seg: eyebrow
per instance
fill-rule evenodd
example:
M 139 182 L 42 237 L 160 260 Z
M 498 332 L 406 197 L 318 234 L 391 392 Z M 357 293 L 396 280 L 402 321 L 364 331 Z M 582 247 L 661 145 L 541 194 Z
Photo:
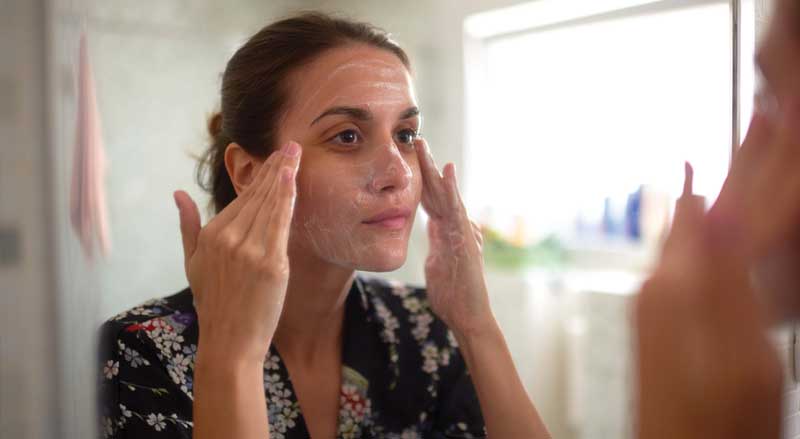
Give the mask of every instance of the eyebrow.
M 362 108 L 354 107 L 338 106 L 340 107 L 333 107 L 326 110 L 319 116 L 311 122 L 310 126 L 312 126 L 322 119 L 328 116 L 341 115 L 348 116 L 354 119 L 362 121 L 368 121 L 373 119 L 373 114 L 368 110 Z M 400 115 L 399 120 L 409 119 L 419 115 L 420 111 L 418 107 L 410 107 Z

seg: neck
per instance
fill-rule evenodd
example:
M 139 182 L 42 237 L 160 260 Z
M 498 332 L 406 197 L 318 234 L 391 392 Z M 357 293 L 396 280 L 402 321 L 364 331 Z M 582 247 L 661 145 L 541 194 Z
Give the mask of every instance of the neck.
M 339 355 L 341 348 L 342 332 L 346 299 L 354 278 L 354 270 L 340 267 L 307 255 L 293 257 L 290 253 L 290 263 L 291 271 L 284 306 L 279 323 L 273 338 L 273 342 L 284 358 L 289 357 L 309 364 L 316 363 L 318 358 L 332 355 Z

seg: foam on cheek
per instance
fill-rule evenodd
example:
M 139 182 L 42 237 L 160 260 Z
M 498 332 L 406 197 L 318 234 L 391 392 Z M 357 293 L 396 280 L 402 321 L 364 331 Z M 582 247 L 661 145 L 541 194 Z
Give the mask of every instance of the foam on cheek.
M 366 195 L 358 187 L 350 188 L 327 186 L 321 190 L 313 190 L 313 179 L 307 185 L 306 199 L 309 205 L 315 206 L 313 210 L 301 225 L 303 234 L 316 253 L 323 258 L 342 266 L 355 266 L 357 262 L 358 251 L 363 249 L 356 237 L 356 228 L 368 199 Z M 348 171 L 342 170 L 328 177 L 332 181 L 347 181 L 352 179 L 352 173 L 348 176 Z M 341 192 L 356 193 L 351 202 L 341 202 L 349 198 Z
M 359 261 L 374 250 L 388 252 L 391 257 L 400 257 L 405 253 L 403 246 L 385 246 L 386 240 L 361 240 L 357 229 L 365 214 L 369 213 L 369 209 L 375 207 L 374 195 L 370 194 L 368 189 L 376 177 L 389 170 L 381 171 L 378 160 L 372 160 L 340 170 L 328 178 L 333 181 L 353 181 L 353 185 L 347 188 L 328 186 L 321 191 L 313 189 L 313 182 L 309 181 L 307 185 L 306 199 L 309 204 L 316 206 L 314 210 L 301 226 L 302 233 L 318 255 L 338 265 L 352 267 L 360 265 Z M 410 195 L 404 190 L 392 195 L 391 204 L 399 204 Z M 405 234 L 387 235 L 390 239 L 405 240 Z M 353 175 L 359 175 L 358 179 L 353 179 Z

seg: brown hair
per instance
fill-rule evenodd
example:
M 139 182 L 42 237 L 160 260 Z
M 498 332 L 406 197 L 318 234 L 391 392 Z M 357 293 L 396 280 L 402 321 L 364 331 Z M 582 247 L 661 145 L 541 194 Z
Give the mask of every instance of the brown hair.
M 211 194 L 214 208 L 217 214 L 236 198 L 236 193 L 224 161 L 225 149 L 234 141 L 252 155 L 264 157 L 274 150 L 279 127 L 278 123 L 287 103 L 288 93 L 287 81 L 291 73 L 329 50 L 354 43 L 366 44 L 392 52 L 410 69 L 410 62 L 402 48 L 385 32 L 369 24 L 336 17 L 316 12 L 308 12 L 267 25 L 250 38 L 230 59 L 223 75 L 221 89 L 221 111 L 210 118 L 207 127 L 213 141 L 199 161 L 196 177 L 200 186 Z

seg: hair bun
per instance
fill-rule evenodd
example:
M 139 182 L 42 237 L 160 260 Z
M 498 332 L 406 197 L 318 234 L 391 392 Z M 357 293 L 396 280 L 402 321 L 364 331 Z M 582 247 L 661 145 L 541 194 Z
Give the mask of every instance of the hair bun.
M 209 118 L 208 123 L 208 130 L 209 134 L 213 139 L 217 139 L 221 136 L 222 132 L 222 124 L 223 120 L 221 112 L 216 112 Z

